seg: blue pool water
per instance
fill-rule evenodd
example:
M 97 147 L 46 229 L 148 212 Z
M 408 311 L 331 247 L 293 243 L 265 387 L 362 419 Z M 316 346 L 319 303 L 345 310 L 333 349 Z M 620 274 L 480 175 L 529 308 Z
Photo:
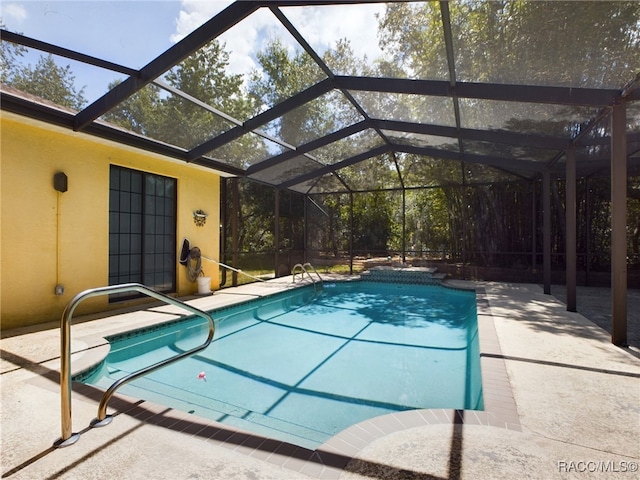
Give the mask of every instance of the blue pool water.
M 475 293 L 436 286 L 345 282 L 326 286 L 321 293 L 305 288 L 213 312 L 216 323 L 215 341 L 206 350 L 121 387 L 120 392 L 308 448 L 315 448 L 343 429 L 366 419 L 392 412 L 420 408 L 483 409 L 478 347 Z M 206 336 L 206 322 L 197 318 L 110 338 L 111 352 L 98 368 L 79 380 L 106 388 L 126 374 L 201 344 Z

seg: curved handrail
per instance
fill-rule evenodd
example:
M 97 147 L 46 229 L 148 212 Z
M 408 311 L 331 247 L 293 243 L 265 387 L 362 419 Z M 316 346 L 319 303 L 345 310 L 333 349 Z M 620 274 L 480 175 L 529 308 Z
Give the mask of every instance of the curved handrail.
M 316 282 L 311 275 L 307 270 L 306 267 L 308 267 L 313 270 L 313 272 L 317 275 L 320 282 L 321 286 L 323 285 L 323 281 L 321 277 L 315 268 L 311 263 L 308 262 L 304 264 L 297 263 L 292 269 L 292 280 L 295 284 L 296 269 L 299 267 L 302 271 L 301 278 L 304 278 L 304 272 L 309 276 L 313 283 L 315 289 Z
M 53 444 L 57 447 L 64 447 L 74 443 L 79 439 L 79 434 L 72 434 L 71 389 L 71 376 L 70 372 L 71 358 L 71 344 L 70 326 L 73 313 L 78 304 L 88 298 L 110 294 L 136 291 L 169 304 L 180 307 L 209 321 L 208 336 L 204 344 L 140 370 L 118 380 L 105 392 L 99 406 L 97 419 L 92 422 L 92 426 L 99 426 L 106 425 L 111 420 L 105 421 L 108 401 L 119 387 L 137 378 L 206 348 L 212 341 L 215 328 L 213 318 L 210 314 L 174 298 L 158 292 L 144 285 L 136 283 L 125 284 L 89 289 L 79 293 L 68 303 L 63 312 L 61 319 L 61 359 L 60 374 L 61 396 L 61 438 Z
M 301 271 L 301 278 L 304 278 L 304 273 L 308 274 L 301 263 L 296 263 L 298 264 L 295 264 L 291 271 L 292 275 L 292 282 L 295 283 L 296 275 L 298 267 Z

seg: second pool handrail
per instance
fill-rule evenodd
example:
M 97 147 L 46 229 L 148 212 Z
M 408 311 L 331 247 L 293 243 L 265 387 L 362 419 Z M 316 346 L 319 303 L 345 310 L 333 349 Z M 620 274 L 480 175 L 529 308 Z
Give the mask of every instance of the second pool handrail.
M 323 287 L 323 282 L 322 278 L 315 268 L 311 263 L 308 262 L 303 264 L 299 263 L 295 265 L 292 269 L 292 280 L 295 284 L 296 274 L 298 269 L 302 270 L 301 271 L 301 279 L 304 278 L 304 274 L 306 273 L 314 284 L 314 289 L 316 289 L 316 282 L 313 278 L 309 272 L 307 268 L 311 269 L 315 273 L 319 280 L 320 286 Z

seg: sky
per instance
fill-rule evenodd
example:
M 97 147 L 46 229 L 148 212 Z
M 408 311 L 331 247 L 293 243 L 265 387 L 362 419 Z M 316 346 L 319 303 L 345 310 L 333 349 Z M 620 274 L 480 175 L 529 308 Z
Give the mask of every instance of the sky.
M 5 29 L 132 68 L 139 69 L 226 7 L 231 2 L 210 0 L 184 0 L 180 1 L 158 0 L 65 1 L 3 0 L 0 4 L 0 16 Z M 340 38 L 349 38 L 356 54 L 376 58 L 381 55 L 376 36 L 377 24 L 374 14 L 384 12 L 384 4 L 320 7 L 287 7 L 280 9 L 320 55 Z M 230 52 L 230 73 L 247 73 L 258 67 L 254 54 L 271 38 L 279 37 L 292 52 L 299 46 L 268 9 L 261 9 L 220 37 Z M 84 86 L 86 100 L 93 101 L 106 92 L 109 82 L 124 78 L 119 74 L 81 65 L 66 59 L 59 63 L 71 65 L 78 87 Z M 29 56 L 27 61 L 35 63 L 37 56 Z

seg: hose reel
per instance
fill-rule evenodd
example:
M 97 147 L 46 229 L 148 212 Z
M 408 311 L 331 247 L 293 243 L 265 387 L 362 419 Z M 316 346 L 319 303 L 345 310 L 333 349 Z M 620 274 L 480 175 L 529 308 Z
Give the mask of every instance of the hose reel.
M 196 282 L 197 276 L 203 275 L 202 264 L 202 258 L 200 249 L 198 247 L 194 247 L 189 250 L 187 261 L 187 276 L 190 282 Z
M 199 276 L 204 275 L 202 268 L 202 259 L 201 250 L 197 247 L 191 248 L 189 240 L 185 238 L 183 242 L 179 262 L 187 267 L 187 276 L 190 282 L 195 282 Z

